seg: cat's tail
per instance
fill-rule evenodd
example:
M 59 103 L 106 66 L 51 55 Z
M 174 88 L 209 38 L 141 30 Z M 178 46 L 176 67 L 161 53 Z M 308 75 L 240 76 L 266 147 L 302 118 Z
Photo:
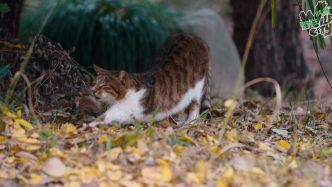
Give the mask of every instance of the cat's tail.
M 200 114 L 211 109 L 210 96 L 211 78 L 210 73 L 210 69 L 209 67 L 209 72 L 207 78 L 206 76 L 205 81 L 203 89 L 203 94 L 201 99 Z M 206 119 L 211 119 L 211 116 L 210 111 L 207 115 Z

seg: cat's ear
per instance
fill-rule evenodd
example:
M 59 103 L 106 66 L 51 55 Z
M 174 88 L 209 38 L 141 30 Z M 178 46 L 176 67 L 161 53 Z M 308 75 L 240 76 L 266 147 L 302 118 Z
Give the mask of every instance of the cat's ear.
M 119 71 L 117 74 L 118 79 L 120 80 L 121 84 L 127 87 L 128 89 L 130 85 L 129 78 L 129 77 L 126 71 Z
M 107 71 L 108 70 L 102 69 L 103 68 L 96 66 L 98 65 L 93 64 L 94 69 L 97 74 L 100 74 Z

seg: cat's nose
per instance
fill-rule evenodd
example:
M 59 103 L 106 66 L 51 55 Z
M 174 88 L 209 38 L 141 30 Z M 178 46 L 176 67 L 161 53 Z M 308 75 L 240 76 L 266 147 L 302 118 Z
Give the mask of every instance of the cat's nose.
M 96 92 L 96 91 L 93 87 L 91 90 L 94 95 Z

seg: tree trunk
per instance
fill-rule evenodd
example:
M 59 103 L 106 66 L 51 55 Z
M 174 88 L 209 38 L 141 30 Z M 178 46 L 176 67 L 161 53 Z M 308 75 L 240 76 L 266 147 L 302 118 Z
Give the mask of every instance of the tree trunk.
M 295 2 L 288 0 L 278 0 L 276 25 L 275 32 L 272 28 L 271 19 L 271 11 L 267 16 L 263 22 L 255 38 L 249 54 L 245 70 L 245 78 L 246 82 L 250 81 L 256 78 L 263 77 L 268 77 L 276 79 L 281 86 L 284 87 L 289 84 L 294 91 L 301 88 L 304 80 L 308 73 L 304 60 L 297 21 L 297 13 L 298 9 L 291 5 Z M 250 0 L 250 4 L 247 0 L 232 0 L 231 4 L 233 8 L 234 33 L 233 38 L 241 56 L 243 56 L 251 27 L 255 16 L 259 6 L 260 0 Z M 251 88 L 259 90 L 261 95 L 270 95 L 274 89 L 273 85 L 265 83 L 260 83 L 253 86 Z M 262 15 L 271 5 L 270 0 L 268 0 L 264 8 Z
M 4 40 L 7 40 L 5 39 L 9 38 L 13 39 L 18 37 L 19 31 L 20 21 L 22 9 L 24 4 L 24 0 L 0 0 L 0 3 L 7 3 L 9 8 L 12 9 L 8 12 L 0 12 L 0 28 L 4 29 L 1 31 L 0 32 L 0 38 Z

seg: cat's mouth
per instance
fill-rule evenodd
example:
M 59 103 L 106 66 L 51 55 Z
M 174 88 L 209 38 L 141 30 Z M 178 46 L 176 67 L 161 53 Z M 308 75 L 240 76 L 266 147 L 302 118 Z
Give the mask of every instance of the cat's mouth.
M 94 93 L 93 96 L 98 100 L 102 98 L 96 96 Z

